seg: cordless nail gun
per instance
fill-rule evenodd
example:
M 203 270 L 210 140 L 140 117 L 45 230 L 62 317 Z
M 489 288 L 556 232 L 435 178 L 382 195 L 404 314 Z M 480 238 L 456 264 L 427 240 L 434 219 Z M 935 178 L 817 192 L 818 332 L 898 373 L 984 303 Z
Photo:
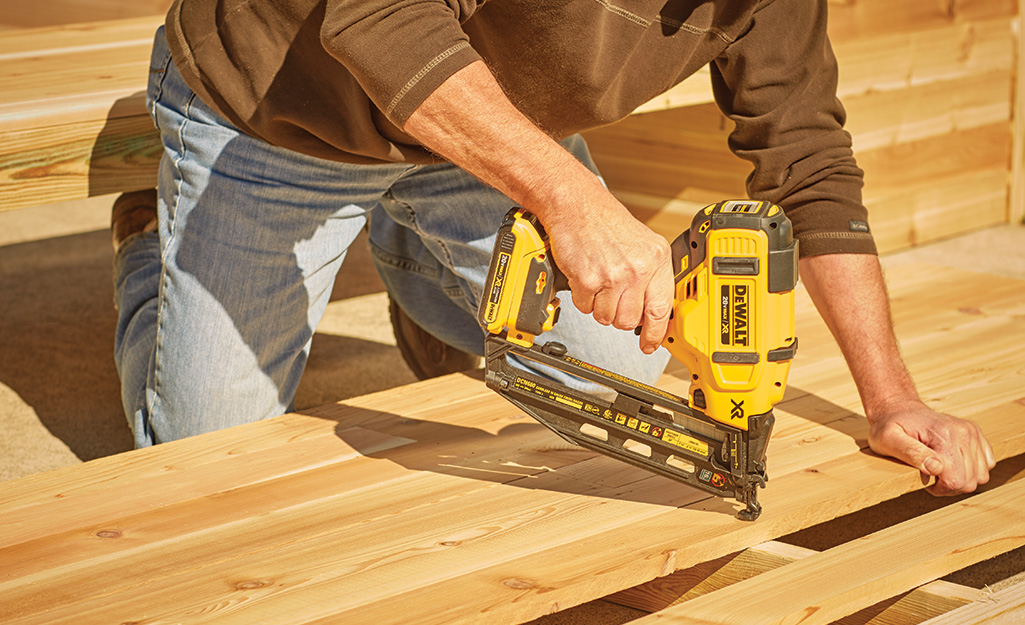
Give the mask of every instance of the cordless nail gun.
M 566 279 L 554 262 L 546 233 L 536 217 L 519 207 L 508 212 L 498 233 L 477 321 L 487 330 L 485 361 L 487 385 L 550 429 L 572 443 L 746 505 L 736 515 L 743 520 L 755 520 L 761 512 L 756 490 L 766 485 L 766 449 L 774 421 L 772 409 L 782 398 L 790 364 L 798 346 L 794 328 L 794 290 L 797 280 L 797 242 L 793 239 L 791 224 L 780 208 L 768 202 L 729 200 L 699 210 L 690 227 L 671 243 L 676 291 L 669 331 L 662 345 L 688 368 L 692 380 L 685 398 L 582 361 L 571 355 L 572 346 L 551 342 L 535 345 L 535 338 L 552 328 L 559 318 L 560 302 L 554 294 L 569 287 Z M 510 355 L 542 364 L 604 387 L 603 392 L 582 392 L 511 365 Z

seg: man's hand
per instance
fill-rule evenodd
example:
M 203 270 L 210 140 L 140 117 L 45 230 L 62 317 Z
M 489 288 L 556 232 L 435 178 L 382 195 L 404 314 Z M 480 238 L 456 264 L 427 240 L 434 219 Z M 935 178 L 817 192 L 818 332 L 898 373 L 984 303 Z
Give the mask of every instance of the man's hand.
M 926 489 L 934 495 L 952 495 L 973 492 L 977 486 L 989 482 L 989 472 L 995 465 L 993 450 L 978 426 L 971 422 L 931 410 L 920 402 L 906 402 L 876 413 L 870 427 L 869 444 L 876 453 L 895 458 L 919 469 L 925 481 L 935 477 L 935 482 Z
M 640 347 L 646 354 L 655 351 L 665 337 L 675 291 L 669 243 L 635 219 L 590 170 L 527 119 L 511 103 L 483 62 L 475 62 L 455 73 L 436 89 L 407 120 L 403 129 L 423 145 L 493 187 L 538 217 L 549 235 L 556 262 L 568 278 L 575 307 L 603 324 L 629 331 L 643 325 Z
M 630 215 L 625 208 L 611 206 L 589 218 L 581 215 L 551 216 L 546 224 L 556 262 L 569 281 L 573 302 L 576 308 L 586 314 L 591 314 L 598 323 L 627 331 L 643 325 L 640 343 L 641 350 L 650 354 L 657 349 L 666 335 L 675 292 L 669 243 Z
M 820 313 L 840 346 L 858 389 L 870 427 L 869 444 L 875 452 L 896 458 L 920 470 L 924 476 L 936 477 L 936 483 L 928 489 L 932 494 L 943 495 L 970 492 L 989 479 L 989 471 L 994 465 L 993 451 L 980 429 L 973 423 L 930 410 L 920 399 L 899 352 L 890 317 L 889 304 L 878 259 L 872 255 L 836 254 L 810 257 L 800 260 L 801 278 Z

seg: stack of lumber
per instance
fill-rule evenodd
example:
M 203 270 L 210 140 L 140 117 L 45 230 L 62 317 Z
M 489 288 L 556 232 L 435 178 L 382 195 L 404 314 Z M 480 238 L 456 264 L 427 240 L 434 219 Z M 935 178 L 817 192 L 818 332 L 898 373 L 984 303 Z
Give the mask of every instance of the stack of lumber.
M 0 623 L 514 623 L 536 618 L 681 570 L 726 558 L 739 551 L 922 487 L 917 470 L 866 452 L 866 429 L 852 382 L 836 346 L 802 292 L 798 303 L 801 346 L 769 449 L 770 483 L 761 498 L 765 511 L 755 523 L 735 519 L 736 505 L 568 445 L 468 375 L 454 375 L 244 426 L 0 484 Z M 1023 483 L 1015 481 L 907 523 L 808 557 L 730 588 L 663 610 L 652 617 L 675 622 L 753 623 L 752 610 L 781 622 L 823 623 L 851 614 L 1025 542 L 1020 509 Z M 912 372 L 933 406 L 977 420 L 1001 459 L 1025 453 L 1025 376 L 1020 347 L 1025 341 L 1025 282 L 917 265 L 890 274 L 897 328 Z M 666 375 L 663 386 L 682 393 L 685 373 Z M 915 597 L 943 595 L 937 588 L 926 588 Z
M 849 114 L 847 127 L 853 137 L 856 156 L 866 175 L 864 196 L 881 251 L 892 251 L 978 228 L 1025 218 L 1025 203 L 1008 208 L 1012 139 L 1017 142 L 1016 154 L 1023 152 L 1021 118 L 1012 133 L 1012 114 L 1016 93 L 1020 42 L 1016 36 L 1019 10 L 1017 0 L 961 1 L 908 0 L 898 3 L 881 0 L 839 0 L 830 3 L 830 34 L 840 67 L 839 93 Z M 594 156 L 610 187 L 632 208 L 648 219 L 662 209 L 690 214 L 713 197 L 742 196 L 749 165 L 731 157 L 725 142 L 732 125 L 714 107 L 706 77 L 697 76 L 663 99 L 653 101 L 628 120 L 587 134 Z M 1012 182 L 1024 186 L 1020 173 Z
M 0 209 L 10 209 L 156 186 L 156 170 L 161 150 L 158 136 L 145 110 L 144 99 L 153 34 L 163 18 L 156 16 L 0 32 Z

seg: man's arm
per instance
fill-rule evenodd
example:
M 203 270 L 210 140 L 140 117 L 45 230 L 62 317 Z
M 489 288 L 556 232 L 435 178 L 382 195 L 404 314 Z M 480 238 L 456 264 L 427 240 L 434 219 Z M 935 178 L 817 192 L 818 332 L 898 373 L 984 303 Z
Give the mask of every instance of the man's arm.
M 921 401 L 900 355 L 892 326 L 888 300 L 878 259 L 874 255 L 852 254 L 832 254 L 807 257 L 800 261 L 801 278 L 820 313 L 840 346 L 857 386 L 870 426 L 869 446 L 877 453 L 896 458 L 919 469 L 923 475 L 935 477 L 937 481 L 927 490 L 938 495 L 969 492 L 989 480 L 989 470 L 995 465 L 992 449 L 978 426 L 973 423 L 931 410 Z
M 643 325 L 640 347 L 648 354 L 656 350 L 665 336 L 675 291 L 669 243 L 634 218 L 591 171 L 526 118 L 510 102 L 484 63 L 478 60 L 452 75 L 415 110 L 403 129 L 428 148 L 492 186 L 539 217 L 549 236 L 557 263 L 569 280 L 574 305 L 582 312 L 593 315 L 597 322 L 626 330 Z

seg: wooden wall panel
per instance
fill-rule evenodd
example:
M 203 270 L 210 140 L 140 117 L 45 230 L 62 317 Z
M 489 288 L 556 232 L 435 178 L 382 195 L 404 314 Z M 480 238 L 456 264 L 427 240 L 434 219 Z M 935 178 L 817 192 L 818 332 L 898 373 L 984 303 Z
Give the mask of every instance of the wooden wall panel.
M 897 4 L 882 0 L 839 0 L 830 3 L 832 37 L 841 68 L 840 91 L 847 107 L 856 153 L 870 171 L 864 194 L 882 250 L 898 249 L 958 232 L 959 226 L 976 227 L 1025 218 L 1025 116 L 1011 117 L 1025 106 L 1025 88 L 1017 77 L 1019 57 L 1025 56 L 1017 31 L 1020 0 L 906 0 Z M 157 16 L 2 33 L 0 47 L 0 210 L 151 186 L 160 147 L 142 108 L 145 65 L 153 30 L 162 18 Z M 685 226 L 690 204 L 743 195 L 749 165 L 729 154 L 725 142 L 731 127 L 713 107 L 706 70 L 639 109 L 640 114 L 587 135 L 608 184 L 638 216 L 676 234 Z M 93 19 L 109 17 L 119 10 L 153 12 L 167 0 L 148 0 L 128 6 L 121 0 L 58 0 L 63 20 L 78 19 L 80 7 L 93 6 Z M 28 5 L 0 0 L 8 15 L 42 12 Z M 936 215 L 956 215 L 965 210 L 976 211 L 976 220 L 933 220 Z M 80 69 L 62 78 L 60 70 L 66 64 Z M 917 169 L 900 179 L 912 159 Z M 984 180 L 973 192 L 966 184 Z M 50 85 L 37 83 L 46 74 Z
M 896 3 L 889 0 L 829 0 L 830 33 L 834 40 L 847 40 L 871 37 L 882 34 L 900 34 L 946 26 L 952 23 L 966 23 L 998 17 L 1007 17 L 1016 14 L 1016 0 L 947 0 L 940 2 L 933 0 L 902 0 Z
M 723 148 L 732 126 L 712 103 L 633 116 L 619 123 L 585 136 L 607 183 L 613 190 L 671 198 L 677 197 L 689 189 L 707 189 L 735 194 L 744 194 L 744 180 L 751 167 Z
M 1023 105 L 1018 70 L 1017 4 L 1023 0 L 908 1 L 895 3 L 879 0 L 844 0 L 830 3 L 830 31 L 840 66 L 840 94 L 848 113 L 847 129 L 851 132 L 855 153 L 866 174 L 864 197 L 880 250 L 893 251 L 978 228 L 1025 218 L 1025 182 L 1021 182 L 1025 125 L 1019 114 L 1012 134 L 1012 116 Z M 610 187 L 640 217 L 664 234 L 682 231 L 690 215 L 680 209 L 680 199 L 692 200 L 696 194 L 711 200 L 742 195 L 749 165 L 731 163 L 726 141 L 731 126 L 710 103 L 689 106 L 686 112 L 658 109 L 658 100 L 642 108 L 644 113 L 586 135 L 596 161 Z M 1012 202 L 1011 187 L 1022 189 Z M 692 98 L 698 85 L 690 84 Z
M 56 25 L 119 19 L 161 14 L 167 13 L 172 0 L 46 0 L 40 3 L 26 2 L 19 0 L 0 0 L 0 30 L 31 28 Z

